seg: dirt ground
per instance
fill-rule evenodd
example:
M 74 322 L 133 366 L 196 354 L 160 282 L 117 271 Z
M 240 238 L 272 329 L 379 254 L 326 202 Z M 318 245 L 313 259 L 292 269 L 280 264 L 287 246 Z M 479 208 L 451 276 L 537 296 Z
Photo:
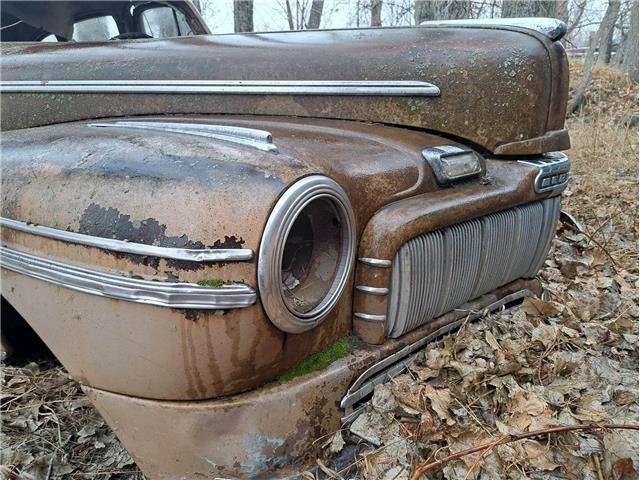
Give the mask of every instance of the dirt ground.
M 352 425 L 324 440 L 323 450 L 315 461 L 319 469 L 308 478 L 408 479 L 416 467 L 468 448 L 498 441 L 510 434 L 585 423 L 638 423 L 638 88 L 610 69 L 598 68 L 581 114 L 568 120 L 573 146 L 569 153 L 573 162 L 572 178 L 562 206 L 583 225 L 583 234 L 562 223 L 541 277 L 549 293 L 549 301 L 527 300 L 522 307 L 468 324 L 429 346 L 403 374 L 378 387 L 370 404 Z M 143 475 L 75 383 L 53 358 L 17 358 L 2 366 L 0 478 L 48 479 L 65 478 L 142 479 Z M 637 431 L 588 429 L 496 445 L 429 470 L 424 478 L 638 479 L 638 436 Z

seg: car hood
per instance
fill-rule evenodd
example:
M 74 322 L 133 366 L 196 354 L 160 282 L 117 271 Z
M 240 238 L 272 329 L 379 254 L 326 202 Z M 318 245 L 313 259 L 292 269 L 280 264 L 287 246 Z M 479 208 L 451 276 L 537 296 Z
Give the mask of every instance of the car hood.
M 568 148 L 568 136 L 563 129 L 568 79 L 566 56 L 560 43 L 541 33 L 517 26 L 493 25 L 475 26 L 453 24 L 414 27 L 205 36 L 176 39 L 54 44 L 4 44 L 2 51 L 2 128 L 6 130 L 82 119 L 145 114 L 260 114 L 359 120 L 414 127 L 447 134 L 497 154 L 531 154 Z M 312 82 L 352 82 L 352 86 L 390 81 L 373 95 L 351 90 L 325 93 L 282 91 L 245 94 L 248 89 L 230 93 L 186 92 L 181 86 L 196 81 Z M 418 94 L 402 93 L 402 88 L 418 85 L 426 87 Z M 116 82 L 132 82 L 149 87 L 146 91 Z M 92 88 L 72 83 L 93 82 Z M 166 85 L 164 92 L 149 86 Z M 72 82 L 63 89 L 58 82 Z M 30 89 L 24 89 L 25 82 L 31 82 Z

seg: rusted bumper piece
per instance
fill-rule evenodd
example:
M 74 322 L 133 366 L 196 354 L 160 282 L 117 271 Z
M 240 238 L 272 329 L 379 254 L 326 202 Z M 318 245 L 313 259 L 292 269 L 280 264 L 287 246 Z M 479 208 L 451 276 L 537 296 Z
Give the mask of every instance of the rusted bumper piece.
M 85 386 L 84 391 L 124 444 L 149 479 L 194 479 L 224 476 L 246 478 L 286 476 L 305 467 L 306 460 L 322 442 L 317 440 L 336 431 L 357 412 L 358 406 L 373 391 L 373 386 L 400 372 L 419 349 L 423 348 L 432 340 L 458 326 L 466 320 L 476 318 L 487 312 L 518 301 L 526 296 L 541 295 L 541 289 L 538 280 L 517 280 L 444 315 L 398 339 L 391 340 L 380 346 L 364 346 L 330 365 L 327 369 L 286 382 L 272 383 L 252 391 L 229 397 L 200 401 L 160 401 L 121 395 Z

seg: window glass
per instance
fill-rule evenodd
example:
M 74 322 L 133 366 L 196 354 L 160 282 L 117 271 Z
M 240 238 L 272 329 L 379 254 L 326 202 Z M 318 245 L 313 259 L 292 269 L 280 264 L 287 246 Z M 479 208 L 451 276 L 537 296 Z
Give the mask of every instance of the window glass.
M 144 10 L 141 15 L 142 31 L 155 38 L 163 38 L 190 35 L 194 35 L 186 20 L 184 14 L 169 7 L 158 7 Z
M 194 35 L 193 31 L 189 25 L 185 16 L 185 15 L 180 12 L 176 12 L 176 16 L 181 36 L 185 36 Z
M 76 41 L 102 41 L 110 39 L 120 34 L 116 22 L 112 16 L 102 16 L 79 21 L 74 24 L 74 31 L 72 39 Z
M 43 42 L 58 42 L 56 35 L 50 34 L 40 40 Z

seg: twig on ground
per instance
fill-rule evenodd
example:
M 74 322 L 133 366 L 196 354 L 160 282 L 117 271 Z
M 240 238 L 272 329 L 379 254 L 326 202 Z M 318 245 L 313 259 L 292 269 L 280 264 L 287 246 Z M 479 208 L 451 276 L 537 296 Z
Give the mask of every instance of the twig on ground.
M 595 454 L 592 454 L 592 461 L 593 461 L 597 476 L 598 480 L 604 480 L 604 477 L 601 466 L 600 459 L 597 453 L 593 453 Z
M 567 227 L 577 233 L 583 234 L 585 236 L 605 253 L 615 266 L 618 267 L 619 265 L 613 257 L 605 247 L 599 242 L 594 238 L 595 233 L 590 235 L 586 230 L 580 230 L 576 228 L 572 225 L 565 223 Z M 601 227 L 596 230 L 596 232 L 600 231 Z M 607 219 L 610 221 L 612 218 Z
M 331 478 L 340 480 L 344 480 L 342 476 L 340 475 L 335 471 L 326 466 L 320 459 L 316 459 L 316 463 L 321 470 L 327 475 Z
M 580 430 L 615 429 L 620 429 L 639 430 L 639 424 L 608 424 L 588 423 L 590 424 L 566 425 L 537 431 L 516 433 L 507 435 L 494 442 L 487 443 L 461 451 L 430 463 L 424 463 L 414 471 L 411 480 L 419 480 L 422 475 L 428 471 L 441 466 L 449 462 L 477 452 L 495 448 L 496 446 L 538 436 Z
M 487 447 L 476 460 L 468 470 L 463 480 L 467 480 L 478 465 L 482 460 L 487 455 L 498 445 L 501 440 L 502 439 L 498 439 Z

